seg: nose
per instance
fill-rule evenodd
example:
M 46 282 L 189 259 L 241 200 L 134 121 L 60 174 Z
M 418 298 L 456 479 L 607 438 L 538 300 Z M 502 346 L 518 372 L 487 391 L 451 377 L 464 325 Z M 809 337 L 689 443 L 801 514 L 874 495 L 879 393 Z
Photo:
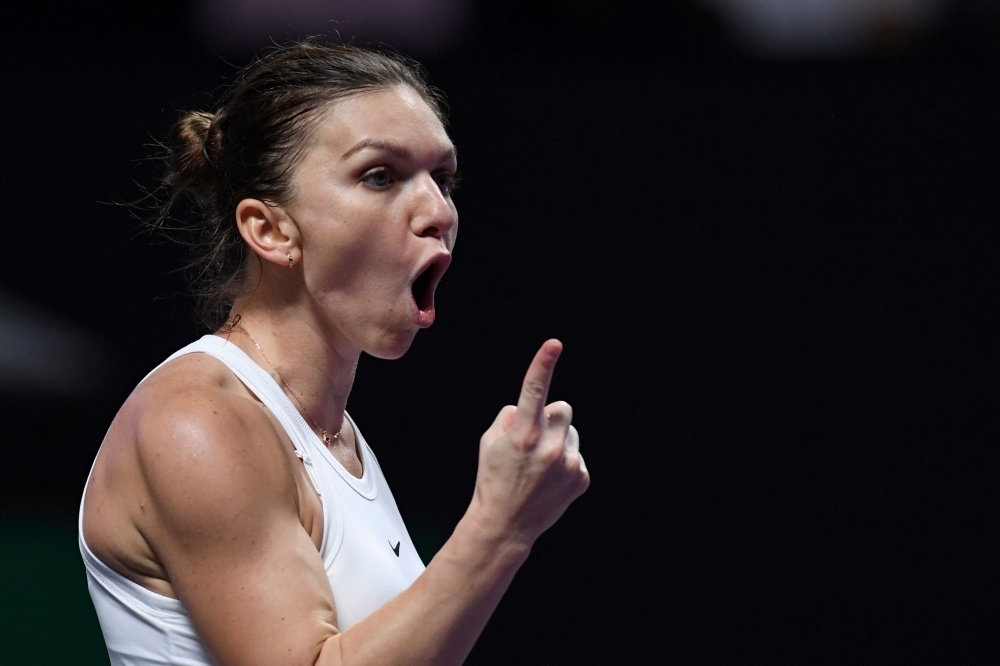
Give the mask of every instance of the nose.
M 411 228 L 414 234 L 421 237 L 445 238 L 454 230 L 457 224 L 457 213 L 451 201 L 444 194 L 433 177 L 429 174 L 425 174 L 418 181 L 415 193 L 416 199 L 414 213 L 411 218 Z

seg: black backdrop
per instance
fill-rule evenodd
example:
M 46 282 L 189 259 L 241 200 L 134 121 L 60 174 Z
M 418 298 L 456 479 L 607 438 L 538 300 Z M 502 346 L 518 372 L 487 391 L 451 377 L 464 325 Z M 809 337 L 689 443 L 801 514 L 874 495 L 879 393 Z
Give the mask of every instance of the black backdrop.
M 452 129 L 466 179 L 456 197 L 462 220 L 455 262 L 439 291 L 439 319 L 400 362 L 363 359 L 349 407 L 376 450 L 403 514 L 427 554 L 440 545 L 464 510 L 474 482 L 478 438 L 502 405 L 515 400 L 523 371 L 538 343 L 555 335 L 567 344 L 552 394 L 573 404 L 593 482 L 590 490 L 538 544 L 473 653 L 473 664 L 532 663 L 978 661 L 990 652 L 997 614 L 994 491 L 996 376 L 998 52 L 988 30 L 956 18 L 919 43 L 840 61 L 763 61 L 740 55 L 715 23 L 683 3 L 658 12 L 635 5 L 596 21 L 561 13 L 559 4 L 515 5 L 481 8 L 471 35 L 452 52 L 425 59 L 452 106 Z M 175 247 L 151 242 L 124 208 L 98 203 L 134 199 L 151 169 L 139 162 L 181 109 L 203 106 L 233 67 L 189 36 L 187 8 L 164 4 L 136 9 L 114 3 L 96 10 L 25 9 L 6 30 L 2 74 L 6 251 L 0 285 L 98 333 L 115 351 L 112 387 L 86 398 L 3 395 L 3 515 L 68 516 L 74 512 L 90 461 L 118 405 L 147 370 L 195 335 Z

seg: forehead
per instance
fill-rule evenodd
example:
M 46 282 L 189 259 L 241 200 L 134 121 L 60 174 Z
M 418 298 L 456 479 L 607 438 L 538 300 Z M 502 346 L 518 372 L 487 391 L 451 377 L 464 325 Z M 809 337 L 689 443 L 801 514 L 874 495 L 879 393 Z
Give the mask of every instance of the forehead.
M 340 157 L 362 142 L 399 144 L 415 154 L 426 153 L 440 154 L 453 148 L 444 126 L 431 108 L 418 92 L 408 86 L 395 86 L 351 95 L 336 102 L 319 118 L 313 132 L 313 145 L 325 152 L 331 153 L 330 157 Z

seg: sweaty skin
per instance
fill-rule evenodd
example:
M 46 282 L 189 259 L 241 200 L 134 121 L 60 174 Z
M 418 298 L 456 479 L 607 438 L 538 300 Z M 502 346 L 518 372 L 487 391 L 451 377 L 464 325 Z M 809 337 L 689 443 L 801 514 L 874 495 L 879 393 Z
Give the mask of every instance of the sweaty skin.
M 461 664 L 534 542 L 590 484 L 568 403 L 545 401 L 562 344 L 549 339 L 530 363 L 516 407 L 505 406 L 482 438 L 474 499 L 450 538 L 413 585 L 361 622 L 340 633 L 332 594 L 318 551 L 322 538 L 322 508 L 292 444 L 277 420 L 221 362 L 202 354 L 186 355 L 165 365 L 134 391 L 117 415 L 99 453 L 85 499 L 83 532 L 91 551 L 116 571 L 154 592 L 181 600 L 215 660 L 222 666 Z M 339 431 L 360 352 L 392 359 L 405 354 L 417 331 L 433 322 L 433 304 L 415 302 L 411 287 L 418 275 L 432 265 L 435 283 L 449 263 L 459 221 L 449 188 L 456 166 L 455 151 L 440 121 L 414 89 L 397 87 L 352 96 L 332 106 L 318 119 L 292 176 L 293 198 L 282 207 L 247 198 L 237 206 L 235 224 L 260 261 L 254 268 L 255 291 L 233 306 L 241 322 L 228 335 L 265 370 L 273 370 L 248 337 L 252 334 L 309 414 L 328 432 Z M 355 477 L 363 474 L 352 429 L 346 427 L 330 451 Z

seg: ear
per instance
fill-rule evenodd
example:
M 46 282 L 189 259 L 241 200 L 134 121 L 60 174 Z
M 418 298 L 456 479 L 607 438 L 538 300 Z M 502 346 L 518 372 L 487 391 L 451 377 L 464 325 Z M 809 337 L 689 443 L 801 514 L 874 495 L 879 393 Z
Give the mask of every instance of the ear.
M 236 223 L 240 234 L 254 252 L 263 259 L 283 267 L 289 267 L 299 261 L 301 257 L 300 235 L 296 223 L 279 207 L 270 205 L 258 199 L 243 199 L 238 205 L 236 211 Z

